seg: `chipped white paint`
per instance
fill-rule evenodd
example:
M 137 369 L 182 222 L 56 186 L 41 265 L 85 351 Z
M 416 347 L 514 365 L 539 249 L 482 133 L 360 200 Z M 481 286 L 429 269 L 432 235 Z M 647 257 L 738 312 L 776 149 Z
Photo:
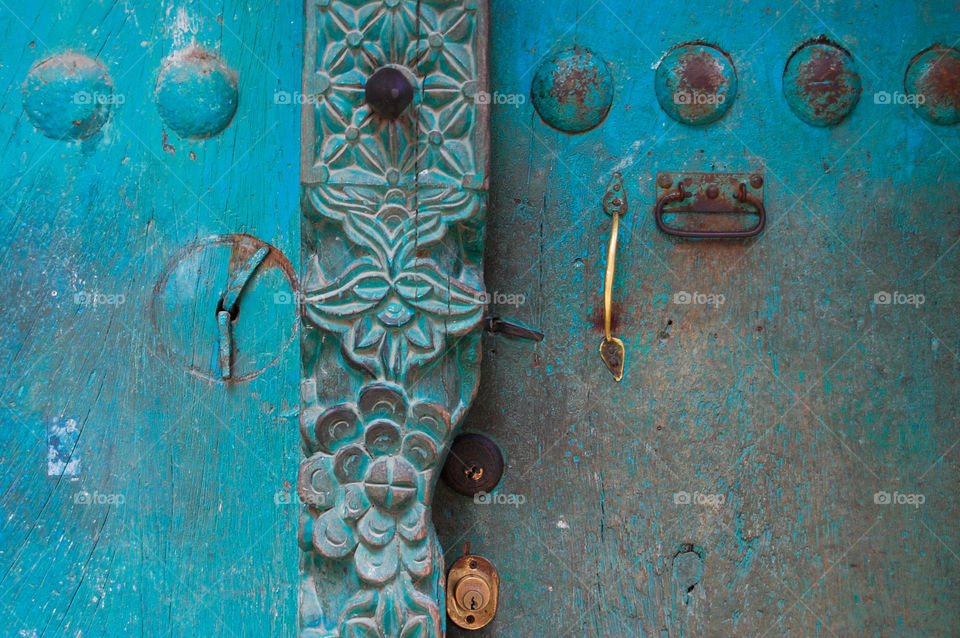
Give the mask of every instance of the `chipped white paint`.
M 76 446 L 79 436 L 79 424 L 75 419 L 57 420 L 48 423 L 47 434 L 47 476 L 64 476 L 75 477 L 79 475 L 81 468 L 79 455 L 76 451 Z
M 622 172 L 631 166 L 638 156 L 644 140 L 637 140 L 631 144 L 629 154 L 619 161 L 612 171 L 614 172 Z M 598 180 L 598 184 L 603 185 L 609 179 L 607 174 L 602 174 Z
M 177 7 L 175 16 L 169 16 L 173 8 L 172 6 L 167 10 L 170 36 L 174 49 L 184 48 L 194 43 L 199 32 L 200 28 L 200 20 L 198 16 L 190 14 L 185 6 L 182 5 Z

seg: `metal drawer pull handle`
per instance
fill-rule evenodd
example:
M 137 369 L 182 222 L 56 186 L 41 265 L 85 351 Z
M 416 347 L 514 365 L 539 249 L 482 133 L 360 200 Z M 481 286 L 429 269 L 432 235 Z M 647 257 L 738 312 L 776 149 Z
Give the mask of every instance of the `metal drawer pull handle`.
M 664 214 L 681 213 L 708 213 L 712 214 L 735 213 L 749 214 L 751 212 L 732 208 L 728 210 L 719 210 L 714 206 L 704 206 L 705 202 L 718 199 L 719 189 L 713 184 L 707 189 L 702 197 L 686 190 L 684 183 L 681 179 L 675 189 L 665 193 L 658 198 L 654 211 L 656 224 L 660 230 L 669 235 L 688 238 L 725 239 L 746 238 L 756 236 L 763 231 L 766 221 L 766 213 L 762 200 L 748 191 L 746 183 L 740 182 L 739 187 L 732 195 L 733 200 L 753 207 L 758 218 L 757 223 L 749 228 L 741 230 L 688 230 L 668 225 L 664 219 Z M 680 202 L 692 197 L 695 198 L 689 206 L 664 212 L 664 206 L 671 202 Z
M 600 344 L 599 351 L 602 360 L 617 382 L 622 379 L 625 365 L 625 346 L 621 339 L 612 336 L 611 326 L 612 320 L 612 298 L 620 217 L 627 213 L 627 200 L 621 174 L 615 172 L 604 194 L 603 205 L 604 212 L 612 217 L 612 226 L 608 249 L 604 285 L 604 337 Z

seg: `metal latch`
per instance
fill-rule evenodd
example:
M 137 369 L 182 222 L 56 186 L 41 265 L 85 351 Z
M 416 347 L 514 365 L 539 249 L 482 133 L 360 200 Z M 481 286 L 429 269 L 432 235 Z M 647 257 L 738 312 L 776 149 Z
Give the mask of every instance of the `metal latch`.
M 762 232 L 766 223 L 766 214 L 763 202 L 763 176 L 759 174 L 725 173 L 661 172 L 656 176 L 657 196 L 654 212 L 656 224 L 661 231 L 670 235 L 687 238 L 718 239 L 752 238 Z

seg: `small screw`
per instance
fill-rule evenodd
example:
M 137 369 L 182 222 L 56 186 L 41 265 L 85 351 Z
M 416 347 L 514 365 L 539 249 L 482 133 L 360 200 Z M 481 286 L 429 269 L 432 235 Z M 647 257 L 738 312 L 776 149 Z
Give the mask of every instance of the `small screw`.
M 719 189 L 717 185 L 712 184 L 707 188 L 706 193 L 707 197 L 711 199 L 716 199 L 719 195 Z
M 621 206 L 622 202 L 620 198 L 615 197 L 610 202 L 613 207 L 617 207 Z
M 621 184 L 617 183 L 616 182 L 613 186 L 613 190 L 616 191 L 620 191 L 621 189 Z
M 658 178 L 658 185 L 662 188 L 666 189 L 671 187 L 673 184 L 673 180 L 669 175 L 665 174 L 661 174 Z
M 758 189 L 762 187 L 764 182 L 763 178 L 760 174 L 755 174 L 750 177 L 750 184 L 754 189 Z

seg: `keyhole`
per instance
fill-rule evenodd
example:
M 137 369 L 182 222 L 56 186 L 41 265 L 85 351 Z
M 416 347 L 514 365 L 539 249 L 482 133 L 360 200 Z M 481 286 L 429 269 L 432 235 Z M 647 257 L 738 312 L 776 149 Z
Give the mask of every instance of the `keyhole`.
M 474 481 L 478 481 L 482 478 L 483 474 L 483 468 L 476 465 L 473 465 L 464 472 L 468 478 Z
M 474 594 L 475 595 L 471 595 L 470 602 L 470 609 L 472 610 L 476 610 L 478 605 L 477 598 L 478 597 Z

